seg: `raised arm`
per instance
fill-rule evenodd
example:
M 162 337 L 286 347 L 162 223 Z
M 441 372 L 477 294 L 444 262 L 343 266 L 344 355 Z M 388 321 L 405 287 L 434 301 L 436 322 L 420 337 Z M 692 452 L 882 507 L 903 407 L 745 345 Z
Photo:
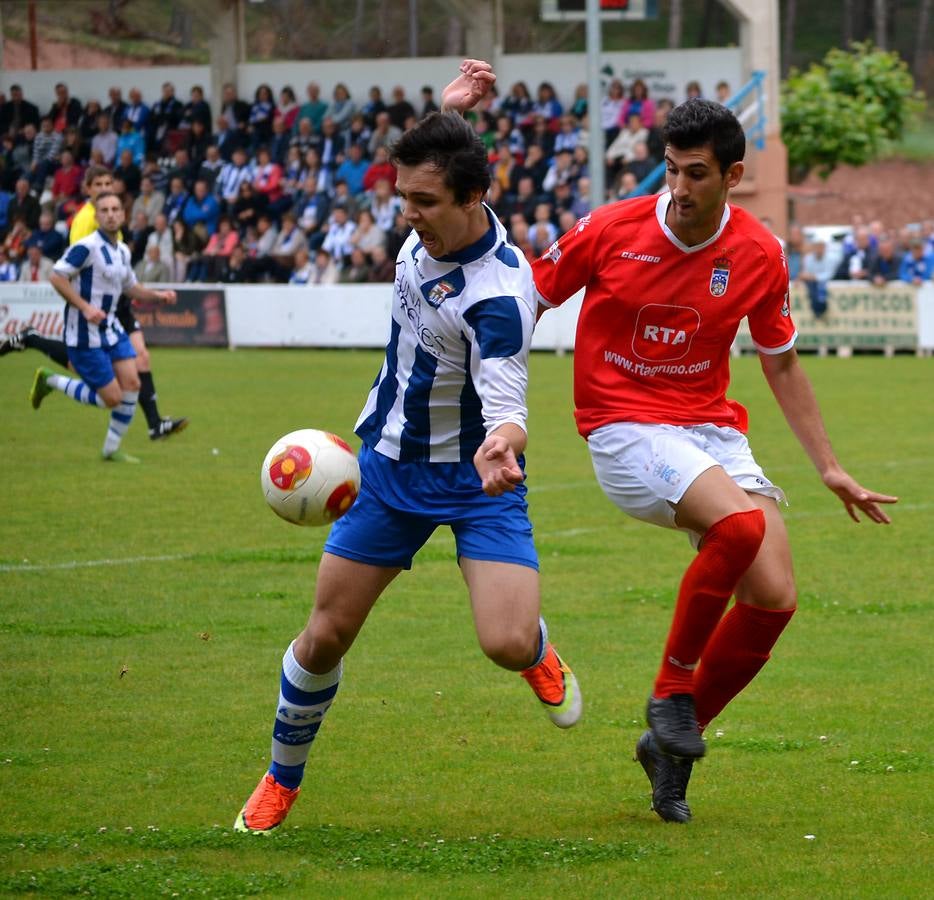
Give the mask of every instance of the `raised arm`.
M 460 66 L 460 75 L 445 87 L 442 92 L 442 111 L 462 114 L 477 104 L 486 94 L 496 79 L 490 64 L 482 60 L 465 59 Z
M 873 522 L 887 525 L 891 521 L 880 505 L 898 502 L 896 497 L 876 493 L 863 487 L 845 471 L 835 457 L 811 383 L 800 365 L 796 352 L 793 348 L 782 353 L 771 355 L 760 352 L 760 362 L 767 381 L 790 427 L 817 470 L 826 486 L 841 499 L 850 517 L 856 522 L 860 521 L 856 510 L 862 510 Z

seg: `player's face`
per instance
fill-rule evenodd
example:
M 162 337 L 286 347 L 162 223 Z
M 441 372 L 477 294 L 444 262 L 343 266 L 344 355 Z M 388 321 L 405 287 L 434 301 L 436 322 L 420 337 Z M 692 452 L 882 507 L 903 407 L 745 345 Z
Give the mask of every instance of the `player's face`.
M 93 202 L 101 193 L 113 191 L 112 177 L 108 174 L 95 177 L 88 186 L 88 195 Z
M 452 190 L 445 185 L 442 173 L 428 162 L 414 166 L 398 165 L 396 188 L 402 202 L 402 212 L 406 221 L 416 231 L 426 250 L 433 257 L 438 258 L 465 248 L 479 238 L 474 233 L 476 226 L 474 214 L 480 202 L 479 197 L 461 205 L 456 202 Z
M 96 209 L 96 213 L 100 227 L 105 233 L 114 234 L 120 229 L 124 222 L 124 208 L 117 197 L 116 196 L 106 197 L 97 204 Z
M 710 145 L 684 150 L 668 145 L 665 150 L 666 180 L 672 199 L 667 216 L 667 223 L 678 238 L 690 245 L 699 243 L 711 237 L 719 226 L 729 190 L 740 181 L 743 171 L 743 162 L 737 162 L 730 166 L 726 173 L 721 172 L 719 164 Z

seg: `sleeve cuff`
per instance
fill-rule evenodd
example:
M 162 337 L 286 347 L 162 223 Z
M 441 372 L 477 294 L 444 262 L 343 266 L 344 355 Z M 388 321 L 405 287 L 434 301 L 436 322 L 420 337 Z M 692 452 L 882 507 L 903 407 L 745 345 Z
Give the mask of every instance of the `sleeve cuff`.
M 799 332 L 795 331 L 791 338 L 784 344 L 778 347 L 765 347 L 755 342 L 753 342 L 758 352 L 768 355 L 778 355 L 791 349 L 794 346 Z

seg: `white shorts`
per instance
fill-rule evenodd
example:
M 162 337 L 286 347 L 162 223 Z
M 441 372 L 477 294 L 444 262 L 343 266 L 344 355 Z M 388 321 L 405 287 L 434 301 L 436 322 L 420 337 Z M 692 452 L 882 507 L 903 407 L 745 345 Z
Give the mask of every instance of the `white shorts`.
M 602 426 L 590 434 L 588 443 L 597 480 L 608 497 L 622 510 L 633 517 L 659 526 L 677 529 L 674 507 L 697 477 L 709 468 L 720 466 L 744 491 L 761 494 L 786 503 L 783 491 L 769 481 L 753 457 L 746 437 L 736 429 L 712 425 L 682 426 L 622 422 Z M 696 537 L 690 529 L 679 529 Z

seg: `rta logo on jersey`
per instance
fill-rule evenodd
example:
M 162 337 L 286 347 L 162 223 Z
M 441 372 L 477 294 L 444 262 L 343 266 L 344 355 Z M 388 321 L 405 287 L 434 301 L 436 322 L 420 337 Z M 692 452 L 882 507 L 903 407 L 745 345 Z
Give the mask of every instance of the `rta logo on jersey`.
M 633 351 L 640 359 L 653 362 L 672 362 L 683 358 L 689 353 L 692 341 L 700 325 L 700 315 L 694 308 L 679 306 L 675 307 L 659 304 L 647 304 L 641 308 L 637 316 L 632 343 Z
M 714 259 L 712 273 L 709 286 L 710 294 L 718 298 L 724 296 L 727 290 L 732 262 L 727 256 L 722 256 Z

